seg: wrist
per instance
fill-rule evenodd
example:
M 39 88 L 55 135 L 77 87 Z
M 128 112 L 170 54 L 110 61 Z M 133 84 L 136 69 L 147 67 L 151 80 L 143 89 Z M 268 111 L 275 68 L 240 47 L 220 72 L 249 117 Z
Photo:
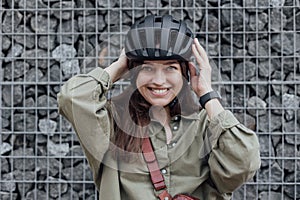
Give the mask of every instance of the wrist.
M 198 96 L 199 98 L 204 95 L 210 92 L 215 91 L 211 88 L 205 88 L 207 89 L 202 89 L 198 94 Z
M 212 90 L 200 96 L 199 101 L 200 104 L 202 108 L 205 108 L 205 104 L 209 101 L 213 99 L 216 99 L 221 100 L 221 96 L 220 95 L 217 91 Z

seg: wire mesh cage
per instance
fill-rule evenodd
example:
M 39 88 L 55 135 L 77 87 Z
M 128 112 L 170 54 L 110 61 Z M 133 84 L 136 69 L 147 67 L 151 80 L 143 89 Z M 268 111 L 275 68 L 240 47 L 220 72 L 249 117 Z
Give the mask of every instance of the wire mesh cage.
M 106 67 L 116 59 L 123 47 L 125 36 L 132 23 L 148 14 L 170 14 L 179 19 L 185 20 L 209 54 L 213 69 L 213 86 L 222 93 L 224 106 L 233 112 L 241 122 L 256 132 L 260 141 L 261 167 L 254 178 L 239 188 L 233 195 L 233 199 L 300 199 L 299 153 L 300 109 L 300 0 L 204 0 L 180 0 L 176 1 L 166 0 L 155 1 L 119 0 L 0 0 L 1 7 L 0 12 L 1 29 L 0 34 L 0 114 L 1 129 L 0 140 L 0 199 L 98 199 L 97 194 L 88 165 L 77 138 L 70 124 L 58 114 L 56 97 L 61 85 L 73 75 L 81 73 L 86 73 L 96 67 Z M 119 94 L 129 82 L 122 80 L 115 84 L 110 95 Z

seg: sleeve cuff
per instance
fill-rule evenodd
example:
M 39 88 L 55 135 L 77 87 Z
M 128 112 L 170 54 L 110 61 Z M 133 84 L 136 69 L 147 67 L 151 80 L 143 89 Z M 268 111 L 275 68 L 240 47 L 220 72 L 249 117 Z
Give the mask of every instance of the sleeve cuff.
M 212 119 L 211 120 L 209 126 L 209 131 L 211 132 L 212 140 L 212 146 L 214 147 L 218 140 L 221 134 L 228 130 L 229 129 L 241 123 L 236 119 L 236 118 L 231 111 L 227 110 L 225 110 Z

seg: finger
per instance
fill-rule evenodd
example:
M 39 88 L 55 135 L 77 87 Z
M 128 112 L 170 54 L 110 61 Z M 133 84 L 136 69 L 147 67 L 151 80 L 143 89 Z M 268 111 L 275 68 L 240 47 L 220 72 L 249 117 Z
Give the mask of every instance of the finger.
M 120 56 L 124 56 L 125 55 L 125 51 L 124 47 L 121 51 Z
M 192 46 L 192 50 L 197 62 L 198 62 L 198 63 L 201 67 L 201 63 L 203 62 L 203 59 L 202 59 L 200 54 L 195 45 L 194 43 Z
M 199 42 L 200 41 L 196 38 L 195 37 L 194 41 L 196 48 L 196 49 L 201 57 L 206 61 L 208 61 L 208 57 L 206 52 L 205 50 Z

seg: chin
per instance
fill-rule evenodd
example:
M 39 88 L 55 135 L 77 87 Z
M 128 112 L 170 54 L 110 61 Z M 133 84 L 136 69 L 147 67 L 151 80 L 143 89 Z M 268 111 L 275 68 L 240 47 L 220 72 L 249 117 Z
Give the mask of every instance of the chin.
M 153 106 L 159 106 L 163 107 L 167 106 L 170 102 L 171 101 L 163 102 L 156 102 L 150 101 L 150 104 Z

